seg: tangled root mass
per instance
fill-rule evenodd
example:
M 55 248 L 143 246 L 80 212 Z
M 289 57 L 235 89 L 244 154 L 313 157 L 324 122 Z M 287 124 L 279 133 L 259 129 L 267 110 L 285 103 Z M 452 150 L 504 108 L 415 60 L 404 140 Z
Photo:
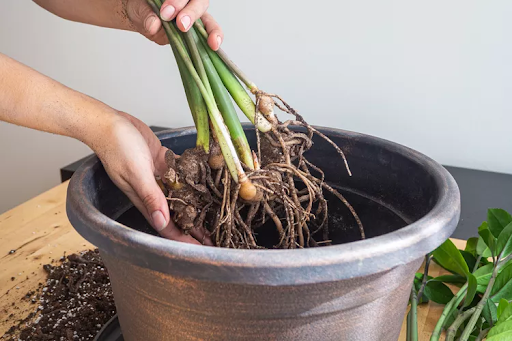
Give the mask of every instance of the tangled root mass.
M 267 101 L 270 97 L 276 106 L 286 113 L 293 115 L 295 119 L 284 122 L 275 121 L 272 131 L 261 133 L 256 128 L 257 140 L 257 164 L 255 170 L 246 169 L 247 176 L 260 192 L 258 199 L 249 203 L 239 196 L 240 185 L 234 181 L 225 167 L 217 162 L 209 162 L 209 155 L 197 149 L 188 149 L 178 158 L 170 151 L 167 158 L 169 169 L 163 181 L 167 191 L 171 210 L 175 212 L 174 219 L 176 224 L 186 232 L 190 232 L 193 228 L 205 228 L 210 232 L 213 243 L 221 247 L 252 249 L 263 248 L 258 242 L 258 229 L 264 225 L 273 224 L 279 237 L 273 248 L 289 249 L 311 247 L 330 244 L 328 225 L 328 205 L 324 195 L 325 191 L 330 192 L 350 210 L 360 230 L 361 238 L 365 238 L 363 226 L 356 212 L 345 198 L 337 191 L 325 182 L 322 170 L 310 162 L 304 155 L 313 145 L 312 139 L 315 134 L 328 141 L 344 160 L 348 172 L 350 172 L 345 156 L 339 147 L 319 131 L 307 124 L 300 115 L 277 95 L 258 92 L 256 106 L 262 98 Z M 293 131 L 289 126 L 297 126 L 305 128 L 306 132 Z M 215 151 L 219 148 L 213 144 L 211 149 Z

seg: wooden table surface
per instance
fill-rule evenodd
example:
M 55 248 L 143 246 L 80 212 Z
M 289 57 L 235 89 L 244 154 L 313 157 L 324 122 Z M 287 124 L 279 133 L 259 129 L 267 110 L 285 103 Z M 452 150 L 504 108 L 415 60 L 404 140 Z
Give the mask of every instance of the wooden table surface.
M 29 291 L 37 290 L 39 284 L 45 281 L 46 275 L 41 266 L 57 260 L 65 254 L 69 254 L 93 248 L 93 246 L 81 237 L 72 227 L 67 218 L 65 209 L 66 193 L 68 183 L 66 182 L 40 195 L 5 213 L 0 215 L 0 337 L 13 325 L 13 321 L 25 318 L 29 313 L 35 310 L 36 306 L 23 298 Z M 427 341 L 442 311 L 442 306 L 434 303 L 419 306 L 418 314 L 419 332 L 419 339 Z M 445 272 L 435 264 L 430 266 L 430 275 L 437 276 Z M 404 323 L 399 340 L 405 340 L 405 325 Z M 460 249 L 465 245 L 464 241 L 453 240 Z

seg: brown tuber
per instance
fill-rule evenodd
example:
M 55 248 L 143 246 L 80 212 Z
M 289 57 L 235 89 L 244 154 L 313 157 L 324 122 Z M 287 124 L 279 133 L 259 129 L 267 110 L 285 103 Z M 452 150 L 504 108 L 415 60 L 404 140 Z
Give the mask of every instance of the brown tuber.
M 209 156 L 208 163 L 211 169 L 216 170 L 222 169 L 224 167 L 225 163 L 220 147 L 217 143 L 213 143 L 210 147 L 210 152 Z
M 274 99 L 267 95 L 262 95 L 259 97 L 258 106 L 258 110 L 272 125 L 276 125 L 278 123 L 276 117 L 274 113 Z
M 247 201 L 252 202 L 260 201 L 262 197 L 261 193 L 258 190 L 250 180 L 246 179 L 246 180 L 240 183 L 240 189 L 239 194 L 242 199 Z

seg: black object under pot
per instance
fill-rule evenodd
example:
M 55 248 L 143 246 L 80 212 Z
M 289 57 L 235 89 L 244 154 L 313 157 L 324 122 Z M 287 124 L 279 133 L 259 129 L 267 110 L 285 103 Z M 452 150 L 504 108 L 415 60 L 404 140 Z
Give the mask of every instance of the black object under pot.
M 108 321 L 99 332 L 97 336 L 95 337 L 93 341 L 124 341 L 117 314 L 115 316 Z

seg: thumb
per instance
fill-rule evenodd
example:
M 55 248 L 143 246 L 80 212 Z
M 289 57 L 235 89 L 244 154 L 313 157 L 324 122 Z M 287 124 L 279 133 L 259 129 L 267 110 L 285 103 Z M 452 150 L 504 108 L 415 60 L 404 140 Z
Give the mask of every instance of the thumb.
M 136 1 L 130 1 L 127 9 L 128 15 L 133 24 L 136 26 L 141 33 L 143 32 L 147 35 L 152 36 L 156 34 L 160 30 L 161 26 L 161 21 L 148 4 L 145 0 L 140 0 Z
M 161 190 L 152 174 L 148 181 L 134 181 L 131 185 L 136 195 L 135 202 L 134 203 L 141 212 L 145 213 L 146 217 L 156 231 L 160 232 L 166 228 L 170 222 L 170 216 L 168 204 L 163 192 Z

